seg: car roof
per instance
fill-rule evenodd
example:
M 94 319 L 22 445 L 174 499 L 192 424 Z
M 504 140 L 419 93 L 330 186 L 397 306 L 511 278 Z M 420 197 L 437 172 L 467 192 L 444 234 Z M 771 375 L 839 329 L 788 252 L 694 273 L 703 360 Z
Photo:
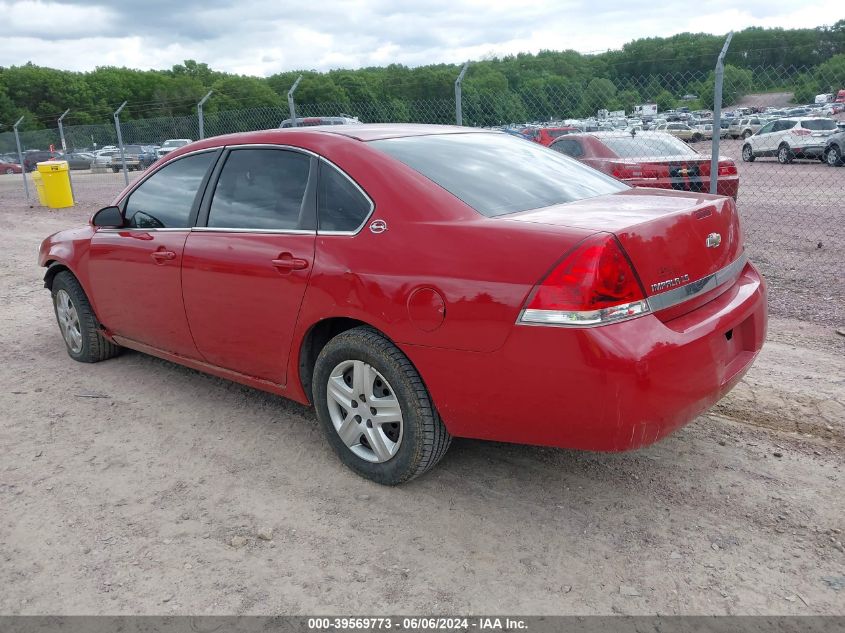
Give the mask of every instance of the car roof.
M 334 125 L 281 128 L 276 128 L 252 132 L 231 134 L 215 138 L 220 142 L 214 144 L 221 145 L 233 143 L 264 143 L 276 141 L 283 143 L 288 135 L 315 134 L 329 134 L 342 136 L 361 141 L 368 141 L 392 138 L 431 135 L 469 133 L 499 133 L 493 130 L 445 125 L 421 124 L 361 124 L 359 125 Z

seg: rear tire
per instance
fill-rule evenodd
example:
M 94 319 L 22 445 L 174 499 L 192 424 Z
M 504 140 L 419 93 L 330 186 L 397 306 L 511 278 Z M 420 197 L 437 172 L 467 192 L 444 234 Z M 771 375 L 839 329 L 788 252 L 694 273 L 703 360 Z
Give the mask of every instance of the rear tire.
M 452 438 L 441 421 L 421 377 L 405 354 L 380 333 L 368 327 L 357 327 L 341 333 L 327 343 L 318 356 L 313 374 L 312 397 L 319 420 L 329 442 L 343 463 L 356 473 L 382 485 L 398 485 L 421 475 L 433 467 L 447 451 Z M 384 422 L 375 420 L 382 415 Z
M 792 162 L 793 156 L 791 151 L 788 145 L 784 144 L 779 147 L 777 155 L 778 162 L 782 164 L 788 164 Z
M 828 166 L 833 167 L 842 166 L 843 164 L 842 156 L 841 151 L 838 146 L 832 145 L 823 157 L 825 161 Z
M 108 359 L 120 354 L 122 348 L 104 338 L 100 332 L 100 328 L 87 297 L 79 281 L 69 271 L 62 271 L 54 277 L 51 289 L 55 314 L 69 355 L 78 362 L 93 363 Z
M 701 134 L 694 134 L 692 138 L 692 142 L 696 143 L 701 141 L 703 139 L 702 138 Z
M 754 162 L 755 158 L 752 147 L 748 144 L 745 144 L 742 149 L 742 158 L 744 162 Z

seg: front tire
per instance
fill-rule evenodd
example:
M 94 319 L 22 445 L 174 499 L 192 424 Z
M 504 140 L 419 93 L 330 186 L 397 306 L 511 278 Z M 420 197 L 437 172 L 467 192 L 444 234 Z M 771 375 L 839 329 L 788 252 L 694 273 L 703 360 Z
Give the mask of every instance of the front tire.
M 827 165 L 831 167 L 842 166 L 842 156 L 841 151 L 836 145 L 832 145 L 825 154 L 824 158 Z
M 792 153 L 789 147 L 784 144 L 779 147 L 777 154 L 778 162 L 782 164 L 788 164 L 792 162 L 793 158 Z
M 745 144 L 742 149 L 742 158 L 744 162 L 754 162 L 755 158 L 752 147 L 748 144 Z
M 747 130 L 743 133 L 742 138 L 745 139 L 746 139 L 752 136 L 752 132 L 748 130 Z
M 343 332 L 328 342 L 317 357 L 313 377 L 312 398 L 320 422 L 329 442 L 343 463 L 358 474 L 382 485 L 398 485 L 421 475 L 433 467 L 442 457 L 450 445 L 451 437 L 440 419 L 421 377 L 405 354 L 380 333 L 368 327 L 358 327 Z
M 122 348 L 104 338 L 100 332 L 100 328 L 87 297 L 78 280 L 68 270 L 57 274 L 53 280 L 51 289 L 55 313 L 69 356 L 79 362 L 91 363 L 109 359 L 118 355 Z

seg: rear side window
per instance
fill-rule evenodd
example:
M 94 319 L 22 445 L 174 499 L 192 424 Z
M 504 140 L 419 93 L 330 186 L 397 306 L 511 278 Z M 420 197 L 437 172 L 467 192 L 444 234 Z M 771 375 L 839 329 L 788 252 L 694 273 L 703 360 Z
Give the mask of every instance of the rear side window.
M 574 139 L 561 139 L 550 146 L 554 150 L 566 155 L 577 158 L 583 156 L 584 152 L 580 142 Z
M 826 131 L 837 129 L 837 124 L 833 120 L 827 119 L 817 119 L 813 120 L 808 120 L 801 123 L 802 127 L 809 130 Z
M 162 228 L 188 228 L 191 223 L 191 213 L 196 195 L 209 168 L 216 158 L 216 152 L 208 152 L 184 157 L 167 164 L 147 179 L 131 193 L 126 203 L 125 214 L 128 227 L 149 229 Z
M 271 149 L 237 149 L 229 154 L 216 185 L 209 212 L 208 227 L 265 230 L 276 230 L 295 229 L 299 227 L 310 170 L 310 158 L 306 155 L 291 151 Z
M 369 215 L 373 207 L 370 201 L 351 180 L 331 165 L 321 161 L 320 166 L 320 178 L 318 188 L 318 226 L 320 231 L 331 231 L 354 232 L 360 227 Z
M 485 216 L 491 217 L 580 200 L 626 190 L 627 186 L 575 160 L 535 143 L 527 143 L 504 133 L 471 133 L 413 136 L 370 141 L 371 145 L 419 172 Z

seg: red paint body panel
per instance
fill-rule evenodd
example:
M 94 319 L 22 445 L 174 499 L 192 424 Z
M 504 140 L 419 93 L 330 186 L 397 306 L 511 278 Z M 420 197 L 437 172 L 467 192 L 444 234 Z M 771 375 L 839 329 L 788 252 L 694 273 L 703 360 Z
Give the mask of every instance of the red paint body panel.
M 39 260 L 42 266 L 54 261 L 68 266 L 80 280 L 104 326 L 117 343 L 303 402 L 310 400 L 301 383 L 300 355 L 309 332 L 321 321 L 339 317 L 357 319 L 380 330 L 403 349 L 420 372 L 450 432 L 459 436 L 598 450 L 622 450 L 653 442 L 702 412 L 737 382 L 762 346 L 766 325 L 765 285 L 750 264 L 736 283 L 676 308 L 599 328 L 570 328 L 516 325 L 531 290 L 565 254 L 597 231 L 616 234 L 649 294 L 650 283 L 683 273 L 693 281 L 727 265 L 741 254 L 742 238 L 732 200 L 704 194 L 641 189 L 495 218 L 486 218 L 425 177 L 367 144 L 366 140 L 418 134 L 485 132 L 441 126 L 360 125 L 274 130 L 207 139 L 173 151 L 143 175 L 145 179 L 184 153 L 229 144 L 277 144 L 298 147 L 320 155 L 342 168 L 374 200 L 375 208 L 367 223 L 381 219 L 389 229 L 376 235 L 365 228 L 355 235 L 214 232 L 210 231 L 129 232 L 82 229 L 58 233 L 43 242 Z M 287 253 L 308 263 L 305 269 L 281 274 L 271 262 Z M 722 247 L 713 253 L 704 248 L 704 237 L 714 230 L 722 235 Z M 156 264 L 149 254 L 162 246 L 178 256 Z M 143 304 L 137 315 L 120 306 Z
M 194 340 L 203 360 L 207 363 L 220 366 L 273 383 L 284 384 L 286 379 L 286 363 L 301 302 L 306 289 L 314 253 L 314 235 L 251 234 L 216 232 L 192 232 L 187 239 L 182 270 L 184 308 Z M 307 260 L 310 265 L 303 270 L 278 270 L 271 262 L 285 253 Z

